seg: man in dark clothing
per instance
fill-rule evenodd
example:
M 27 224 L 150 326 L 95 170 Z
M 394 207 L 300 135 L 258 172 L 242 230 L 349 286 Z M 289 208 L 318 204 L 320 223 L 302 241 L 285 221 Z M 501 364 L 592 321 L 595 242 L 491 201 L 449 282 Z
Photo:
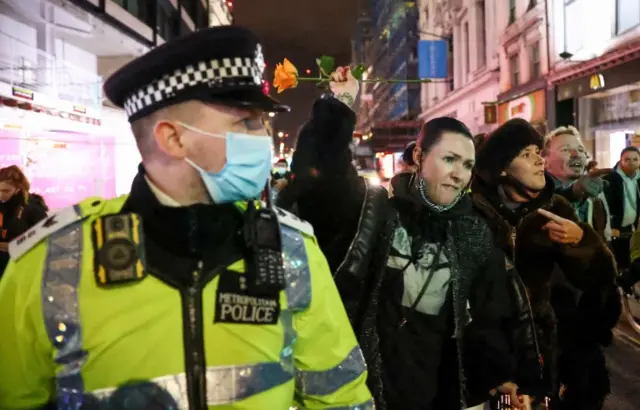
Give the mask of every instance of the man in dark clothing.
M 312 225 L 319 244 L 326 258 L 366 360 L 369 374 L 368 385 L 376 401 L 376 409 L 385 410 L 384 403 L 381 399 L 380 360 L 377 352 L 376 315 L 377 294 L 380 288 L 380 276 L 389 245 L 389 239 L 394 221 L 390 214 L 387 192 L 384 188 L 372 185 L 364 178 L 359 176 L 352 162 L 351 146 L 356 118 L 352 107 L 358 92 L 358 83 L 347 69 L 340 67 L 332 75 L 331 88 L 334 94 L 326 94 L 314 103 L 310 120 L 301 128 L 292 161 L 292 175 L 290 183 L 278 196 L 276 202 L 278 206 L 293 212 Z
M 611 216 L 612 246 L 619 269 L 626 269 L 630 263 L 630 241 L 633 231 L 637 228 L 640 215 L 640 151 L 635 147 L 627 147 L 621 151 L 620 161 L 614 166 L 614 171 L 607 176 L 608 186 L 605 193 Z
M 271 181 L 273 187 L 279 184 L 277 183 L 283 181 L 287 181 L 290 177 L 290 173 L 288 164 L 286 159 L 280 158 L 274 165 L 273 170 L 271 174 Z M 282 185 L 283 189 L 285 185 Z

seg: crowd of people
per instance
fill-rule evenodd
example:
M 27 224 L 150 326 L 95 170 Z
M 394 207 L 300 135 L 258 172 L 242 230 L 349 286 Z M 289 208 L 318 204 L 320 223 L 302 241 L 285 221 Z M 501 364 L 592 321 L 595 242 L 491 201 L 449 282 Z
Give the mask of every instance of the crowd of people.
M 28 182 L 16 167 L 0 171 L 0 207 L 8 233 L 0 251 L 12 256 L 0 285 L 0 323 L 8 323 L 0 340 L 0 408 L 5 409 L 208 409 L 347 409 L 418 410 L 509 409 L 601 410 L 611 387 L 603 351 L 610 344 L 621 306 L 617 283 L 618 269 L 627 268 L 623 281 L 634 282 L 633 257 L 640 257 L 640 238 L 631 239 L 640 215 L 640 151 L 627 147 L 613 170 L 587 169 L 588 156 L 577 129 L 564 126 L 544 136 L 526 120 L 511 119 L 488 135 L 474 136 L 463 122 L 447 117 L 429 119 L 402 156 L 407 168 L 392 179 L 389 191 L 358 176 L 350 150 L 356 119 L 353 104 L 359 92 L 359 82 L 342 66 L 331 74 L 331 91 L 314 102 L 310 119 L 301 127 L 290 170 L 286 161 L 270 162 L 271 141 L 263 121 L 263 111 L 286 109 L 262 91 L 261 74 L 238 79 L 241 72 L 262 74 L 260 44 L 250 31 L 234 26 L 211 28 L 165 44 L 120 69 L 104 84 L 108 99 L 127 110 L 143 161 L 129 196 L 115 199 L 90 198 L 23 234 L 47 213 L 42 201 L 29 193 Z M 274 208 L 255 199 L 264 194 L 265 184 L 277 192 Z M 224 71 L 209 69 L 212 64 L 248 64 Z M 178 88 L 171 84 L 202 68 Z

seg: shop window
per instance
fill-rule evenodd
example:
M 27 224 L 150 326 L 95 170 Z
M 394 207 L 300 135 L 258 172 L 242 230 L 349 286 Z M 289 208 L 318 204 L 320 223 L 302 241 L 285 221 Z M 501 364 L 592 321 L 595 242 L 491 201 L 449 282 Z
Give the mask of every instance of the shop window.
M 470 46 L 469 26 L 468 22 L 465 22 L 463 28 L 464 38 L 465 46 L 464 44 L 465 60 L 465 74 L 471 73 L 470 72 L 470 52 L 471 44 Z
M 511 82 L 511 87 L 515 87 L 520 85 L 520 75 L 519 58 L 519 54 L 513 54 L 509 59 L 510 78 Z
M 533 79 L 540 77 L 541 73 L 540 56 L 539 43 L 534 44 L 536 45 L 531 46 L 529 51 L 530 63 L 531 67 L 530 78 Z
M 180 23 L 179 25 L 180 29 L 179 31 L 179 35 L 182 36 L 186 35 L 192 32 L 191 28 L 188 26 L 184 20 L 180 19 Z
M 511 24 L 515 22 L 516 16 L 516 0 L 508 0 L 509 2 L 509 24 Z
M 565 51 L 575 53 L 583 48 L 584 24 L 586 14 L 592 12 L 590 8 L 586 10 L 584 9 L 590 4 L 586 4 L 585 0 L 565 0 L 565 11 L 564 15 L 565 23 Z
M 153 25 L 153 18 L 154 7 L 153 3 L 149 2 L 145 0 L 115 0 L 114 2 L 134 16 L 139 20 L 152 27 Z
M 196 5 L 197 3 L 198 15 L 198 19 L 196 24 L 198 28 L 204 28 L 209 26 L 208 21 L 208 15 L 207 6 L 203 5 L 201 1 L 197 0 Z
M 186 12 L 194 23 L 198 21 L 197 18 L 197 3 L 200 3 L 200 0 L 181 0 L 180 3 L 182 7 Z
M 617 33 L 620 34 L 640 24 L 640 0 L 616 0 L 616 8 L 617 14 L 616 25 Z
M 455 76 L 454 63 L 454 46 L 453 35 L 449 41 L 449 51 L 447 61 L 448 74 L 449 90 L 451 93 L 455 88 L 455 84 L 454 80 Z
M 156 33 L 166 41 L 168 41 L 178 36 L 177 23 L 177 11 L 170 6 L 168 7 L 163 7 L 159 3 L 157 8 L 156 25 Z

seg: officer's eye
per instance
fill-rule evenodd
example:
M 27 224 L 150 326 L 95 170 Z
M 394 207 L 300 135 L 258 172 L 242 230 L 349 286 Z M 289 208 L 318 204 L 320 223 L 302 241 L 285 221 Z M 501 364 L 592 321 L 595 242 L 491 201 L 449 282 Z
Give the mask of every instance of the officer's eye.
M 261 117 L 250 117 L 243 120 L 242 119 L 242 124 L 249 130 L 258 130 L 264 127 L 264 125 L 263 121 Z

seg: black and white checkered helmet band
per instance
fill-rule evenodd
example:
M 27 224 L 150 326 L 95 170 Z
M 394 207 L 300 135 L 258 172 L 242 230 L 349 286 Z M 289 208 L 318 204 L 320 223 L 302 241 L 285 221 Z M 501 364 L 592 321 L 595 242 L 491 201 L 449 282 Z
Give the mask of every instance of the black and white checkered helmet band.
M 201 62 L 196 65 L 189 65 L 182 69 L 175 70 L 172 74 L 168 74 L 135 92 L 125 100 L 124 107 L 126 114 L 130 117 L 144 109 L 157 104 L 167 99 L 175 97 L 177 93 L 189 88 L 206 84 L 211 88 L 216 87 L 227 87 L 253 85 L 262 87 L 262 78 L 264 67 L 257 64 L 254 59 L 237 57 L 235 58 L 225 58 L 220 60 L 214 59 L 207 62 Z

